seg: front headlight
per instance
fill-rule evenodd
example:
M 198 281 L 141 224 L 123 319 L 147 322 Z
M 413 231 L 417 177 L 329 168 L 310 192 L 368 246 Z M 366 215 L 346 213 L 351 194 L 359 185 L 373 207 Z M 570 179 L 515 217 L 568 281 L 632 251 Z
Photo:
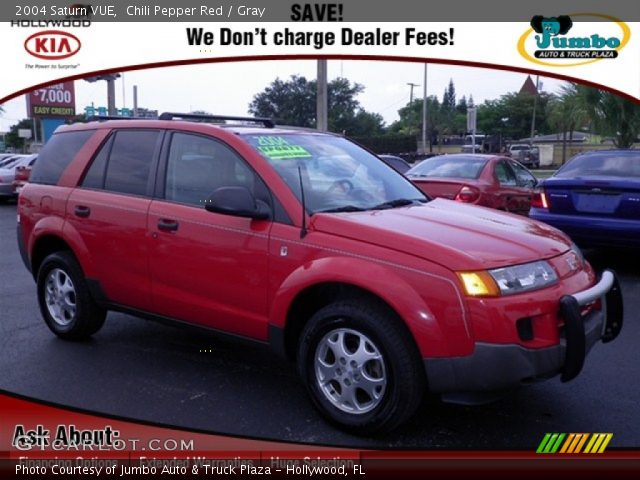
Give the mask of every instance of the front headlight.
M 554 270 L 548 262 L 544 261 L 537 261 L 531 263 L 489 270 L 488 272 L 497 284 L 502 295 L 509 295 L 539 289 L 550 285 L 556 283 L 558 279 Z

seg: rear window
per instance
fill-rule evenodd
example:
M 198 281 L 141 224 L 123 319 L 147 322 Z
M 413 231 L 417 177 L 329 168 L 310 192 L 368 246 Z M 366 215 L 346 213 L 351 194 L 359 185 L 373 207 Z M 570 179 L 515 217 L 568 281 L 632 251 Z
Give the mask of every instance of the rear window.
M 31 176 L 30 182 L 51 185 L 57 184 L 59 179 L 63 172 L 81 149 L 93 134 L 94 130 L 82 130 L 55 134 L 47 143 L 39 154 L 39 160 L 34 166 Z
M 461 178 L 474 179 L 478 178 L 487 162 L 487 159 L 476 155 L 470 155 L 466 156 L 458 156 L 454 157 L 442 156 L 437 156 L 423 161 L 411 169 L 407 173 L 408 176 L 454 178 Z
M 626 177 L 633 177 L 640 178 L 640 152 L 628 153 L 613 153 L 603 153 L 583 155 L 575 157 L 557 172 L 555 177 L 566 178 L 584 176 L 603 176 Z

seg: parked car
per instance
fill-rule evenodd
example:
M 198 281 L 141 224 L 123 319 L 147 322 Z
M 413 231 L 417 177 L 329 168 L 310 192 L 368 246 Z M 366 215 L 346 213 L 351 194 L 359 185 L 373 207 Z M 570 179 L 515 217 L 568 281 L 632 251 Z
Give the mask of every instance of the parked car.
M 4 168 L 22 158 L 26 157 L 26 155 L 14 154 L 11 154 L 7 155 L 3 155 L 1 159 L 0 160 L 0 168 Z
M 509 158 L 491 155 L 453 154 L 430 158 L 411 168 L 405 175 L 425 193 L 433 198 L 440 197 L 525 215 L 529 212 L 531 199 L 538 181 L 524 166 Z
M 396 156 L 390 155 L 378 155 L 380 159 L 384 161 L 388 165 L 393 168 L 399 173 L 404 174 L 412 167 L 408 162 L 401 158 Z
M 541 184 L 542 189 L 534 198 L 530 217 L 557 227 L 569 235 L 576 242 L 583 246 L 604 247 L 620 246 L 627 247 L 640 247 L 640 150 L 608 150 L 588 152 L 575 156 L 552 176 Z
M 528 144 L 513 144 L 508 147 L 507 155 L 513 158 L 525 166 L 532 168 L 539 168 L 540 164 L 540 155 L 538 147 L 533 147 Z
M 466 154 L 471 154 L 473 153 L 480 154 L 484 151 L 482 145 L 478 145 L 468 144 L 462 146 L 460 152 Z
M 7 158 L 0 163 L 0 202 L 2 202 L 15 197 L 13 186 L 13 182 L 15 178 L 15 172 L 16 168 L 24 164 L 28 155 L 14 155 Z
M 419 407 L 425 390 L 463 398 L 558 375 L 566 382 L 580 373 L 587 351 L 598 341 L 608 342 L 618 336 L 622 320 L 622 296 L 614 273 L 606 270 L 600 278 L 564 233 L 531 219 L 442 199 L 429 200 L 418 188 L 366 150 L 338 135 L 274 127 L 269 119 L 244 119 L 241 125 L 206 123 L 226 117 L 164 113 L 159 120 L 96 121 L 58 128 L 43 150 L 18 200 L 18 240 L 23 260 L 36 281 L 39 306 L 46 324 L 59 337 L 69 340 L 85 339 L 100 330 L 110 309 L 165 321 L 173 319 L 265 343 L 296 364 L 314 405 L 332 423 L 359 435 L 391 429 L 407 421 Z
M 13 193 L 17 196 L 23 188 L 26 183 L 28 183 L 33 166 L 37 160 L 38 156 L 37 154 L 33 154 L 21 165 L 15 168 L 14 180 L 12 184 L 13 188 Z

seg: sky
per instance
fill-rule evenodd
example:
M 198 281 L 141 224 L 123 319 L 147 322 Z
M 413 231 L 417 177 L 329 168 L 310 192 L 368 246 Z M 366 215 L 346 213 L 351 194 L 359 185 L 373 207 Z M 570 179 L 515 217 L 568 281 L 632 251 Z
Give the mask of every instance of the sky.
M 316 77 L 316 62 L 312 60 L 288 60 L 284 61 L 258 61 L 179 66 L 149 69 L 125 73 L 116 83 L 116 108 L 133 107 L 133 86 L 138 85 L 138 106 L 161 111 L 186 112 L 200 110 L 227 115 L 247 115 L 249 104 L 255 94 L 263 90 L 277 77 L 286 79 L 293 75 L 302 75 L 310 79 Z M 398 119 L 398 110 L 408 103 L 410 94 L 409 82 L 419 84 L 414 89 L 414 98 L 423 97 L 424 64 L 385 61 L 329 60 L 328 65 L 329 80 L 341 76 L 363 85 L 366 89 L 357 98 L 365 109 L 382 115 L 387 125 Z M 494 99 L 503 94 L 519 90 L 526 78 L 526 74 L 473 67 L 431 64 L 428 67 L 427 94 L 441 97 L 451 78 L 455 83 L 457 98 L 473 95 L 476 105 L 488 99 Z M 90 83 L 80 80 L 75 82 L 76 94 L 76 110 L 80 114 L 87 105 L 106 106 L 106 82 Z M 26 99 L 22 96 L 3 104 L 5 111 L 0 117 L 0 131 L 7 131 L 11 125 L 26 117 Z M 556 79 L 541 77 L 541 90 L 556 93 L 565 82 Z

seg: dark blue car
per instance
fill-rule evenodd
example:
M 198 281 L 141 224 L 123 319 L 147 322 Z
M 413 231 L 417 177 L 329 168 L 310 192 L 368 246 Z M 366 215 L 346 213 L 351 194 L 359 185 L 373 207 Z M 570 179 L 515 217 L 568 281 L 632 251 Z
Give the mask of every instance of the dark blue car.
M 565 232 L 578 244 L 585 247 L 615 246 L 626 247 L 640 247 L 640 150 L 609 150 L 583 153 L 573 158 L 552 176 L 541 184 L 542 190 L 534 196 L 530 217 L 547 223 Z

